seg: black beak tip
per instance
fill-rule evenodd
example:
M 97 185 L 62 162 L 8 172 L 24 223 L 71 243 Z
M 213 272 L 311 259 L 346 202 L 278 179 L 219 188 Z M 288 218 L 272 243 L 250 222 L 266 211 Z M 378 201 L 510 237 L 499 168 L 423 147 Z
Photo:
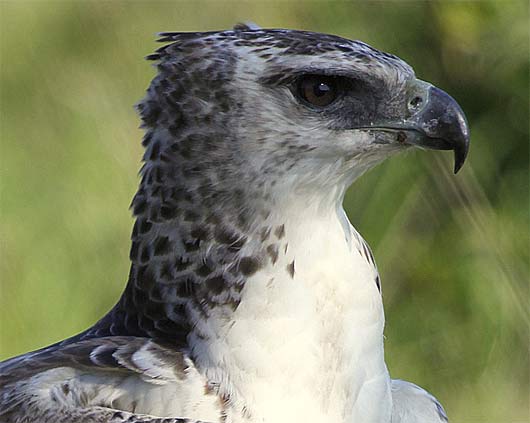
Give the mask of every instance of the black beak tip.
M 462 167 L 466 159 L 468 150 L 455 147 L 454 152 L 454 174 L 457 174 Z
M 459 130 L 453 140 L 454 162 L 454 174 L 457 174 L 462 167 L 467 157 L 469 149 L 470 141 L 469 127 L 463 111 L 458 106 L 458 111 L 456 115 L 457 126 Z
M 455 100 L 445 92 L 435 87 L 431 87 L 430 92 L 429 105 L 422 114 L 424 125 L 423 127 L 427 136 L 445 141 L 446 148 L 454 150 L 454 172 L 455 174 L 460 170 L 464 163 L 468 153 L 470 141 L 469 127 L 464 112 Z

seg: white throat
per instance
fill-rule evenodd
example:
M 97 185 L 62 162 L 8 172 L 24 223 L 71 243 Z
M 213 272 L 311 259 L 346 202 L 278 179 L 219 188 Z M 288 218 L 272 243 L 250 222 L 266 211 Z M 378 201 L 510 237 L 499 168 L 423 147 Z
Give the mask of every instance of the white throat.
M 305 204 L 301 207 L 283 207 L 281 216 L 269 216 L 271 232 L 263 244 L 278 252 L 277 257 L 246 280 L 241 303 L 229 320 L 221 315 L 208 319 L 217 336 L 206 341 L 194 340 L 197 364 L 231 404 L 248 416 L 252 422 L 367 423 L 389 422 L 391 409 L 390 381 L 384 361 L 383 346 L 384 317 L 381 296 L 376 282 L 377 270 L 363 254 L 363 241 L 347 219 L 342 207 L 332 208 Z M 231 422 L 250 421 L 233 414 Z M 381 402 L 374 404 L 373 398 L 387 398 Z

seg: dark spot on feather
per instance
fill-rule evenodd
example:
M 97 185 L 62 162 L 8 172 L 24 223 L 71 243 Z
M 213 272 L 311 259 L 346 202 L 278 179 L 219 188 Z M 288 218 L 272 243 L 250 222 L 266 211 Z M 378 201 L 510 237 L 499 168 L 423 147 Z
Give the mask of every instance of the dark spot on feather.
M 211 272 L 212 274 L 213 269 L 211 268 L 206 264 L 202 264 L 202 265 L 198 267 L 195 271 L 196 274 L 203 277 L 208 276 Z
M 266 241 L 269 237 L 271 232 L 271 228 L 270 227 L 266 227 L 262 229 L 261 234 L 261 240 L 262 242 Z
M 248 276 L 249 276 L 255 273 L 261 266 L 260 262 L 257 258 L 253 257 L 244 257 L 240 260 L 239 265 L 239 269 L 243 275 Z
M 136 261 L 138 257 L 139 243 L 138 241 L 133 241 L 131 247 L 129 256 L 131 261 Z
M 118 361 L 114 358 L 113 354 L 116 352 L 116 348 L 113 346 L 107 346 L 109 347 L 99 348 L 96 353 L 93 357 L 91 356 L 90 358 L 93 363 L 99 366 L 114 367 L 120 366 L 119 365 Z M 70 388 L 66 383 L 68 389 Z
M 186 221 L 193 222 L 199 219 L 200 216 L 195 212 L 191 210 L 187 210 L 184 215 L 184 220 Z
M 223 244 L 229 246 L 231 250 L 235 251 L 239 251 L 242 247 L 246 241 L 246 238 L 237 233 L 232 232 L 225 228 L 217 228 L 215 232 L 215 239 L 218 243 Z
M 272 244 L 268 246 L 266 250 L 271 259 L 273 265 L 274 264 L 275 264 L 278 258 L 279 253 L 278 248 L 279 247 L 275 244 Z
M 154 255 L 158 256 L 166 254 L 170 251 L 171 247 L 171 242 L 170 242 L 168 237 L 166 236 L 160 236 L 155 240 L 154 245 Z
M 153 101 L 147 101 L 147 102 L 139 104 L 138 107 L 141 117 L 144 123 L 147 127 L 152 127 L 156 124 L 159 117 L 162 111 L 160 107 Z
M 193 280 L 189 278 L 186 278 L 186 279 L 180 282 L 177 288 L 177 296 L 181 298 L 187 298 L 195 294 L 195 284 Z
M 158 158 L 160 151 L 160 145 L 158 141 L 155 141 L 150 147 L 149 160 L 154 160 L 157 158 Z
M 167 282 L 171 281 L 175 278 L 173 273 L 174 267 L 173 267 L 171 262 L 166 260 L 163 263 L 160 270 L 160 278 L 164 279 Z
M 152 136 L 152 132 L 148 131 L 144 136 L 142 141 L 142 145 L 145 147 L 149 146 L 150 142 L 151 144 Z
M 150 257 L 150 250 L 149 246 L 145 246 L 145 245 L 140 247 L 140 262 L 142 263 L 146 263 L 149 261 Z
M 284 237 L 285 233 L 285 225 L 283 224 L 279 226 L 275 229 L 275 234 L 278 239 L 280 239 Z
M 219 225 L 221 223 L 221 219 L 216 214 L 212 213 L 207 217 L 206 221 L 207 223 L 215 225 Z
M 163 219 L 168 220 L 176 218 L 178 216 L 179 212 L 178 208 L 174 207 L 161 207 L 160 211 L 160 215 Z
M 159 216 L 159 210 L 157 207 L 153 206 L 149 209 L 148 215 L 149 219 L 154 222 L 158 222 L 160 221 Z
M 164 333 L 171 335 L 171 340 L 175 336 L 180 337 L 184 337 L 179 344 L 183 344 L 185 341 L 185 334 L 182 334 L 182 327 L 180 324 L 176 323 L 171 320 L 167 318 L 163 318 L 154 322 L 154 327 L 158 330 Z
M 174 304 L 172 310 L 174 315 L 181 317 L 186 315 L 186 308 L 184 304 Z
M 140 222 L 139 227 L 139 233 L 142 234 L 146 233 L 151 229 L 152 225 L 152 223 L 146 220 L 140 219 L 139 222 Z
M 199 250 L 200 246 L 200 240 L 197 239 L 197 240 L 188 241 L 184 242 L 184 247 L 186 251 L 187 252 L 191 252 Z
M 189 260 L 184 260 L 183 257 L 178 257 L 175 262 L 175 266 L 177 270 L 177 271 L 181 271 L 187 269 L 190 265 L 191 264 Z
M 244 282 L 237 282 L 233 287 L 233 288 L 237 293 L 241 293 L 244 287 Z
M 215 393 L 215 391 L 213 385 L 209 383 L 211 382 L 206 382 L 204 385 L 204 392 L 202 392 L 206 395 L 211 395 Z
M 172 188 L 169 192 L 169 198 L 171 199 L 171 203 L 175 205 L 177 205 L 182 201 L 185 199 L 185 194 L 183 190 L 179 188 Z
M 336 44 L 336 48 L 344 52 L 350 53 L 352 51 L 352 47 L 344 45 L 339 45 L 341 44 L 337 45 Z
M 295 262 L 294 260 L 289 264 L 287 266 L 287 270 L 291 277 L 292 278 L 294 278 L 295 272 Z
M 164 302 L 164 297 L 163 293 L 161 289 L 161 285 L 157 284 L 150 290 L 149 295 L 150 300 L 155 302 L 160 303 Z
M 156 279 L 153 270 L 150 266 L 139 266 L 136 277 L 135 285 L 140 289 L 148 291 L 155 285 Z
M 138 316 L 135 314 L 125 315 L 124 325 L 125 331 L 127 335 L 136 336 L 144 336 L 146 332 L 142 332 L 138 325 Z
M 194 238 L 198 239 L 199 240 L 207 240 L 208 238 L 208 232 L 205 228 L 198 226 L 196 226 L 191 230 L 190 235 Z
M 65 383 L 61 385 L 61 388 L 64 395 L 68 395 L 70 392 L 70 388 L 68 383 Z
M 186 159 L 190 159 L 191 157 L 191 149 L 187 146 L 182 146 L 180 150 L 180 154 L 182 158 Z
M 134 263 L 131 267 L 130 276 L 136 278 L 137 280 L 142 277 L 145 272 L 147 271 L 148 267 L 147 265 L 140 266 L 135 264 Z
M 170 208 L 177 208 L 179 204 L 178 205 L 178 201 L 175 201 L 173 197 L 174 188 L 171 188 L 166 186 L 162 186 L 160 192 L 161 206 L 167 207 Z
M 381 292 L 381 288 L 380 277 L 378 274 L 375 279 L 375 282 L 377 287 L 379 291 L 380 292 Z
M 442 421 L 448 422 L 448 417 L 445 411 L 442 406 L 437 400 L 433 400 L 437 410 L 437 412 L 439 416 Z
M 362 243 L 363 252 L 361 252 L 361 255 L 365 255 L 364 256 L 370 265 L 371 264 L 375 264 L 372 253 L 371 252 L 366 242 L 364 241 L 360 242 Z
M 207 340 L 209 339 L 207 335 L 201 332 L 196 328 L 195 327 L 194 333 L 199 339 L 203 340 Z M 208 316 L 203 310 L 202 306 L 199 311 L 203 314 L 204 318 L 207 318 Z
M 139 231 L 138 226 L 139 228 L 139 224 L 138 220 L 134 223 L 132 232 L 131 237 L 132 238 L 136 238 L 138 234 Z
M 223 292 L 226 288 L 226 283 L 225 279 L 221 276 L 215 276 L 210 278 L 206 279 L 205 284 L 207 289 L 214 294 L 217 295 Z
M 144 306 L 142 310 L 144 315 L 148 317 L 150 321 L 155 321 L 166 317 L 166 313 L 162 304 L 157 303 L 152 301 L 149 301 L 144 304 Z M 147 323 L 147 319 L 142 323 L 152 326 L 151 322 Z
M 157 201 L 159 196 L 160 198 L 161 196 L 161 184 L 159 183 L 155 185 L 153 185 L 151 193 L 152 198 L 153 197 L 157 197 Z M 156 174 L 154 173 L 156 172 L 151 172 L 152 175 Z M 152 204 L 152 201 L 151 202 Z
M 143 213 L 146 209 L 147 203 L 144 198 L 140 197 L 136 197 L 133 201 L 133 213 L 136 217 L 137 216 Z
M 238 223 L 239 227 L 244 228 L 248 223 L 250 218 L 249 213 L 248 211 L 243 211 L 238 214 Z
M 144 175 L 143 173 L 142 182 L 141 180 L 142 185 L 152 185 L 153 181 L 153 176 L 151 170 L 150 168 L 146 169 Z
M 165 171 L 161 166 L 157 166 L 159 167 L 155 167 L 153 171 L 155 180 L 157 183 L 162 185 L 164 182 L 166 176 Z
M 230 297 L 225 303 L 226 306 L 230 307 L 230 309 L 235 312 L 240 304 L 240 301 L 232 297 Z
M 146 294 L 143 290 L 144 289 L 134 289 L 133 292 L 133 303 L 137 306 L 141 304 L 145 304 L 148 300 L 148 298 Z

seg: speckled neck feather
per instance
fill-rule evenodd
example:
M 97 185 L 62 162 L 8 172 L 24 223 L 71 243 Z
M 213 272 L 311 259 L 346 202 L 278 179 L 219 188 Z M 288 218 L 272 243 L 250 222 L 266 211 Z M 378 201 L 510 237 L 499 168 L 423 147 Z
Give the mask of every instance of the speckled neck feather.
M 232 116 L 240 105 L 227 88 L 234 72 L 235 58 L 229 53 L 210 47 L 210 53 L 197 62 L 193 56 L 177 55 L 179 59 L 163 62 L 158 65 L 159 74 L 152 82 L 145 100 L 138 105 L 146 132 L 143 143 L 146 149 L 140 187 L 131 205 L 135 218 L 130 256 L 132 263 L 127 287 L 117 306 L 84 336 L 131 335 L 167 339 L 185 348 L 190 331 L 197 330 L 193 322 L 197 317 L 208 318 L 211 308 L 222 308 L 227 315 L 238 307 L 246 278 L 256 272 L 267 261 L 276 262 L 279 252 L 272 238 L 281 239 L 284 233 L 283 226 L 270 227 L 267 222 L 273 202 L 267 190 L 276 181 L 270 169 L 250 169 L 237 152 L 241 142 L 230 131 L 228 110 Z M 291 164 L 279 154 L 266 166 L 277 165 L 276 176 Z M 172 47 L 171 55 L 194 47 L 190 43 Z M 247 249 L 251 255 L 241 252 L 246 243 Z

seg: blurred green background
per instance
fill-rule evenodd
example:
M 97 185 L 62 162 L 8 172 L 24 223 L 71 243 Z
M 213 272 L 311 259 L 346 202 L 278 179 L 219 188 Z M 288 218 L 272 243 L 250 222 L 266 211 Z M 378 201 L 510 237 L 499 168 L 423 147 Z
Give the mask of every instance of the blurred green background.
M 242 20 L 252 20 L 264 27 L 285 27 L 333 33 L 361 40 L 402 57 L 412 65 L 420 78 L 430 81 L 453 95 L 465 110 L 471 126 L 472 144 L 469 160 L 457 177 L 453 175 L 450 153 L 414 152 L 392 159 L 370 172 L 351 188 L 345 205 L 352 222 L 372 245 L 382 276 L 387 321 L 386 334 L 387 363 L 393 376 L 414 381 L 434 393 L 446 407 L 452 422 L 508 423 L 529 421 L 529 188 L 529 37 L 528 3 L 524 1 L 428 2 L 162 2 L 152 1 L 52 2 L 2 1 L 1 6 L 1 236 L 0 359 L 44 346 L 79 332 L 97 320 L 114 304 L 125 284 L 128 271 L 129 233 L 133 223 L 127 207 L 136 189 L 141 154 L 139 122 L 132 105 L 141 98 L 155 70 L 142 58 L 156 48 L 154 33 L 166 30 L 184 31 L 225 29 Z

